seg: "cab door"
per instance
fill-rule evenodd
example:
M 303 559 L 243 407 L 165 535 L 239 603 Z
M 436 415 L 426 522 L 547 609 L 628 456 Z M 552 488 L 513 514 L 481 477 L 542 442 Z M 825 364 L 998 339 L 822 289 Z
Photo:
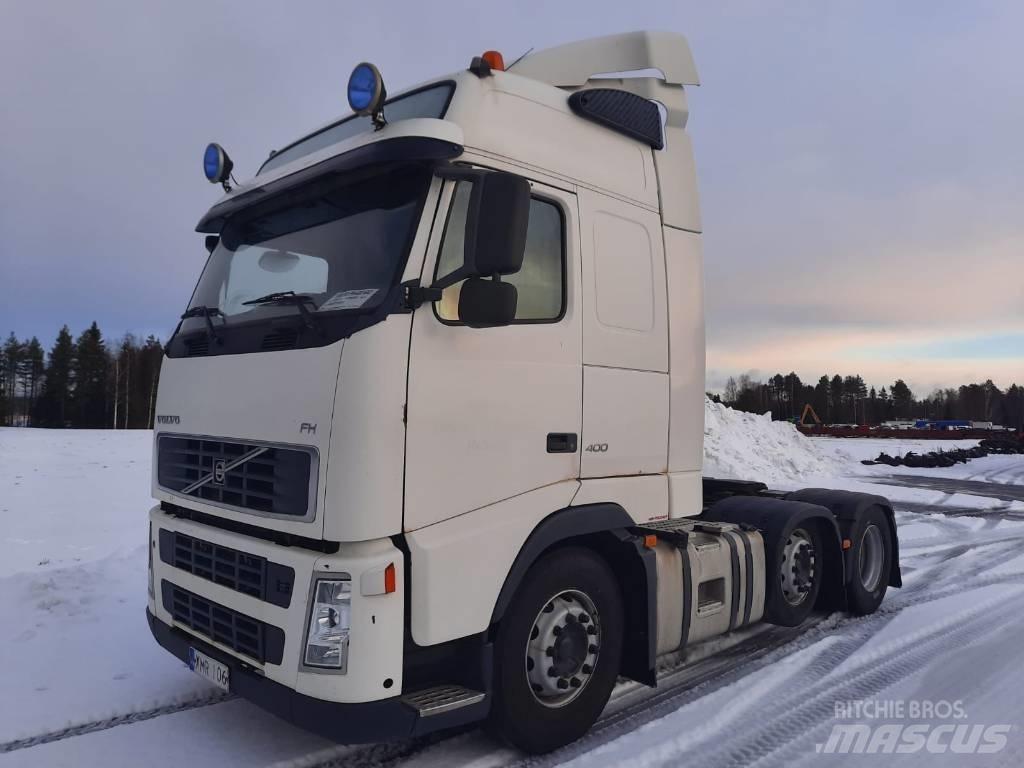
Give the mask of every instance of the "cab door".
M 534 489 L 579 476 L 582 415 L 582 373 L 579 295 L 578 211 L 575 194 L 533 183 L 525 257 L 520 272 L 502 278 L 518 287 L 516 319 L 508 326 L 472 329 L 457 320 L 460 283 L 444 290 L 441 300 L 416 309 L 411 336 L 408 390 L 404 530 L 413 530 L 507 499 Z M 471 181 L 445 181 L 421 280 L 426 286 L 461 263 L 464 231 Z

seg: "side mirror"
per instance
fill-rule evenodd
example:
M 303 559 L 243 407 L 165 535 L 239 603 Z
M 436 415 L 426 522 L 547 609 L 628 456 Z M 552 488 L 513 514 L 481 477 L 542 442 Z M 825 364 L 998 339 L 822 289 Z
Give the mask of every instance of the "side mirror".
M 470 199 L 466 225 L 465 248 L 465 263 L 473 265 L 473 273 L 480 276 L 509 275 L 521 270 L 524 257 L 530 208 L 530 188 L 527 180 L 514 174 L 502 172 L 485 173 L 474 184 Z
M 446 288 L 470 277 L 492 277 L 517 273 L 521 269 L 525 251 L 530 205 L 530 186 L 526 179 L 511 173 L 454 167 L 440 170 L 437 175 L 472 185 L 467 209 L 463 242 L 464 248 L 462 265 L 437 280 L 433 287 Z
M 459 295 L 458 316 L 460 321 L 471 327 L 480 328 L 509 325 L 515 317 L 517 305 L 517 288 L 510 283 L 471 277 L 464 282 Z

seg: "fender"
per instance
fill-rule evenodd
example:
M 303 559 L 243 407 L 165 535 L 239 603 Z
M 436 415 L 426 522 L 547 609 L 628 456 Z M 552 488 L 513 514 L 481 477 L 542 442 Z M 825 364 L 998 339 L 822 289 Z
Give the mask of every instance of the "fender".
M 572 541 L 594 549 L 606 559 L 615 571 L 622 589 L 626 621 L 623 655 L 620 673 L 624 676 L 650 686 L 656 685 L 657 597 L 657 574 L 654 551 L 644 548 L 639 538 L 628 531 L 636 525 L 622 506 L 614 503 L 598 503 L 564 508 L 553 513 L 539 522 L 521 548 L 508 574 L 497 599 L 491 619 L 492 628 L 500 621 L 529 569 L 543 553 L 558 545 Z
M 824 558 L 824 582 L 819 601 L 824 601 L 829 608 L 842 610 L 847 607 L 845 591 L 846 577 L 846 566 L 842 545 L 842 536 L 833 513 L 826 507 L 805 501 L 754 496 L 732 496 L 716 503 L 701 515 L 701 519 L 754 526 L 765 535 L 766 540 L 781 537 L 786 528 L 811 520 L 815 521 L 825 547 L 829 556 Z
M 899 565 L 899 545 L 893 508 L 889 500 L 882 496 L 850 491 L 816 488 L 808 488 L 789 493 L 785 498 L 818 505 L 829 509 L 838 521 L 840 529 L 844 535 L 848 533 L 854 521 L 860 517 L 870 506 L 880 506 L 888 519 L 893 547 L 893 564 L 890 573 L 889 586 L 898 588 L 902 586 L 901 572 Z M 853 572 L 847 562 L 847 573 Z M 849 558 L 849 550 L 845 555 Z

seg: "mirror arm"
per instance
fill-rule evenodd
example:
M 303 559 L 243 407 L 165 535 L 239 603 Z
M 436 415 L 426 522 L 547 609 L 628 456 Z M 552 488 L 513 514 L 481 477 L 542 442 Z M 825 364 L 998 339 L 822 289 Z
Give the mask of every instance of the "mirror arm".
M 475 275 L 471 268 L 464 264 L 451 272 L 435 280 L 430 287 L 434 289 L 443 290 Z

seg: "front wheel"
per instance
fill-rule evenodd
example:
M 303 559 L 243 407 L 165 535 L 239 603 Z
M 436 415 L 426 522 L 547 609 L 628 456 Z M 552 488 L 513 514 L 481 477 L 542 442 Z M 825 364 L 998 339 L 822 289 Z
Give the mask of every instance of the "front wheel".
M 609 698 L 619 670 L 623 638 L 623 605 L 619 589 L 609 565 L 595 553 L 578 546 L 551 551 L 531 567 L 498 629 L 495 650 L 495 694 L 489 729 L 512 745 L 530 753 L 545 753 L 578 739 L 594 724 Z

